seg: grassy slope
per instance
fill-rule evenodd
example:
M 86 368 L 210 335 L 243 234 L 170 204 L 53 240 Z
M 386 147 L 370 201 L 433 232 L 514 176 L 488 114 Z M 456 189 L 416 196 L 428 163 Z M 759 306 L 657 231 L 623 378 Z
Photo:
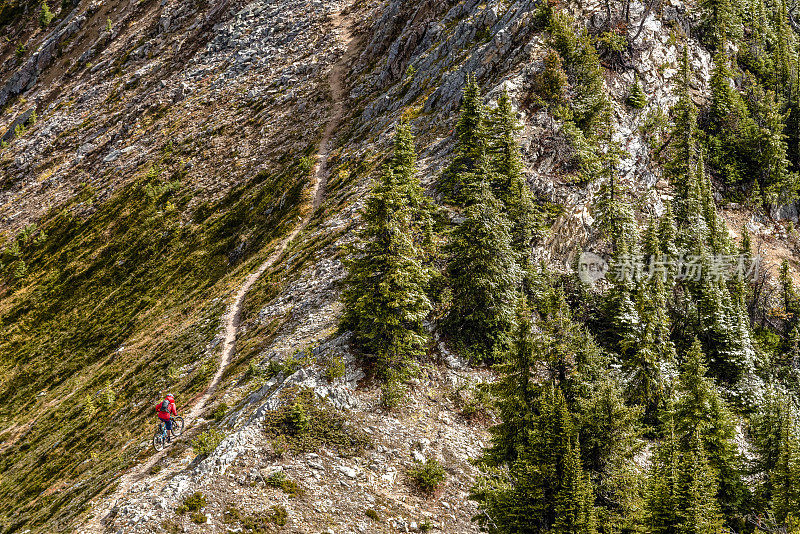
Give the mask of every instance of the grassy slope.
M 193 193 L 181 184 L 180 157 L 166 149 L 159 162 L 139 173 L 139 177 L 109 199 L 90 209 L 88 216 L 75 216 L 94 200 L 88 189 L 69 205 L 56 210 L 36 229 L 18 237 L 19 255 L 11 243 L 2 255 L 3 282 L 0 286 L 0 399 L 0 533 L 28 528 L 65 529 L 73 517 L 141 450 L 139 444 L 148 438 L 152 421 L 150 406 L 168 388 L 183 402 L 202 389 L 215 370 L 217 353 L 208 345 L 215 337 L 224 308 L 223 296 L 286 233 L 300 211 L 311 165 L 304 155 L 286 156 L 275 174 L 259 174 L 220 200 L 187 210 Z

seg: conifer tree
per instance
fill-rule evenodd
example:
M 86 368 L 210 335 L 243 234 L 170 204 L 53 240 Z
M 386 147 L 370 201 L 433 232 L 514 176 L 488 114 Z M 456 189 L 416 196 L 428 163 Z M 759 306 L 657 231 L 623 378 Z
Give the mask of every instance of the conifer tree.
M 667 309 L 667 297 L 664 282 L 669 274 L 667 271 L 664 275 L 656 274 L 650 277 L 637 294 L 639 312 L 641 323 L 634 348 L 623 361 L 624 368 L 628 376 L 628 398 L 634 403 L 644 408 L 644 421 L 649 424 L 655 424 L 657 415 L 669 393 L 668 378 L 663 374 L 671 372 L 675 364 L 676 357 L 674 345 L 670 338 L 670 321 Z M 650 244 L 660 251 L 660 242 Z
M 502 206 L 483 182 L 474 201 L 465 212 L 466 220 L 454 229 L 446 249 L 449 259 L 447 270 L 453 295 L 451 309 L 446 321 L 460 348 L 470 353 L 477 361 L 492 361 L 507 348 L 508 336 L 514 323 L 516 294 L 520 278 L 516 255 L 513 249 L 510 225 L 502 211 Z
M 797 427 L 790 410 L 785 409 L 780 427 L 780 435 L 777 461 L 770 473 L 770 480 L 773 492 L 773 508 L 776 519 L 780 524 L 785 524 L 791 516 L 800 517 L 800 488 L 797 483 L 800 476 L 800 444 L 798 440 Z
M 496 405 L 500 422 L 489 430 L 492 435 L 492 446 L 484 451 L 484 458 L 494 465 L 514 462 L 518 457 L 519 451 L 529 446 L 542 387 L 534 375 L 536 367 L 547 344 L 547 340 L 539 333 L 535 333 L 530 311 L 523 297 L 518 304 L 515 334 L 510 349 L 504 358 L 495 366 L 500 378 L 489 386 L 489 391 Z
M 39 24 L 42 29 L 44 29 L 49 26 L 55 16 L 52 12 L 46 0 L 42 0 L 40 5 L 39 20 Z
M 559 386 L 571 407 L 575 406 L 579 399 L 589 397 L 591 384 L 598 380 L 602 371 L 606 364 L 595 341 L 584 325 L 574 321 L 562 287 L 551 289 L 551 303 L 548 311 L 538 324 L 544 337 L 545 345 L 539 353 L 547 378 L 553 383 Z
M 558 387 L 550 385 L 542 389 L 537 401 L 537 407 L 532 416 L 532 427 L 528 435 L 528 445 L 519 447 L 515 460 L 498 463 L 499 457 L 490 455 L 482 457 L 479 462 L 484 475 L 474 487 L 470 499 L 477 501 L 480 513 L 474 518 L 486 532 L 499 534 L 552 532 L 582 534 L 594 534 L 596 530 L 592 487 L 582 468 L 578 452 L 580 448 L 566 400 Z M 501 396 L 497 402 L 505 402 Z
M 721 516 L 715 495 L 716 481 L 714 470 L 709 466 L 708 459 L 697 432 L 693 432 L 685 442 L 681 442 L 674 427 L 670 416 L 664 438 L 656 451 L 650 474 L 645 510 L 647 532 L 654 534 L 681 534 L 686 533 L 709 534 L 722 532 Z
M 561 534 L 588 534 L 596 532 L 596 522 L 592 486 L 588 477 L 581 468 L 580 444 L 567 440 L 565 453 L 562 462 L 564 462 L 562 487 L 555 497 L 555 521 L 551 532 Z
M 685 45 L 680 65 L 679 84 L 676 91 L 678 100 L 672 110 L 674 117 L 674 125 L 672 129 L 669 158 L 665 166 L 665 171 L 675 192 L 675 215 L 677 221 L 686 221 L 687 211 L 685 204 L 690 195 L 690 180 L 696 168 L 698 155 L 697 136 L 697 109 L 692 99 L 690 90 L 691 74 L 687 45 Z
M 521 128 L 515 114 L 508 92 L 504 90 L 498 101 L 498 106 L 490 111 L 488 118 L 490 164 L 492 172 L 492 188 L 496 198 L 502 202 L 505 207 L 505 212 L 511 222 L 512 242 L 514 249 L 518 255 L 521 270 L 526 276 L 526 281 L 530 276 L 530 265 L 531 246 L 537 231 L 537 217 L 531 193 L 522 173 L 523 169 L 521 151 L 516 139 L 516 134 Z
M 575 124 L 586 134 L 604 138 L 610 137 L 611 121 L 611 104 L 605 92 L 603 74 L 599 56 L 593 44 L 591 36 L 585 32 L 579 36 L 577 41 L 578 45 L 572 66 L 576 80 L 575 87 L 576 93 L 571 109 Z
M 798 309 L 798 299 L 790 272 L 788 260 L 783 260 L 780 267 L 779 272 L 780 295 L 785 317 L 784 334 L 786 334 L 797 324 L 796 317 Z
M 727 121 L 730 115 L 734 110 L 735 91 L 731 87 L 730 83 L 731 73 L 729 67 L 727 54 L 724 50 L 720 49 L 715 54 L 713 58 L 713 65 L 710 84 L 712 97 L 710 109 L 710 117 L 715 133 L 721 132 L 728 126 Z
M 641 408 L 626 406 L 619 384 L 610 375 L 604 375 L 598 380 L 593 380 L 591 396 L 579 399 L 576 423 L 580 433 L 583 464 L 586 473 L 590 476 L 598 497 L 598 503 L 608 509 L 621 514 L 631 514 L 627 506 L 636 504 L 628 484 L 637 477 L 633 461 L 634 457 L 641 448 L 640 436 L 641 430 L 639 422 L 641 415 Z
M 635 78 L 629 94 L 625 102 L 634 109 L 642 109 L 647 105 L 647 100 L 638 77 Z
M 730 35 L 735 31 L 734 27 L 738 22 L 738 18 L 730 0 L 701 0 L 701 6 L 703 13 L 703 27 L 707 41 L 713 49 L 720 50 L 724 50 L 724 45 Z
M 683 222 L 682 232 L 679 241 L 679 248 L 697 256 L 703 256 L 707 254 L 710 241 L 710 231 L 703 212 L 702 176 L 698 173 L 704 170 L 699 157 L 694 162 L 699 165 L 689 170 L 685 178 L 686 188 L 686 196 L 679 201 L 683 210 L 682 217 L 677 218 Z
M 456 137 L 456 143 L 454 160 L 445 172 L 443 178 L 443 190 L 452 200 L 462 205 L 470 205 L 478 194 L 482 184 L 487 178 L 488 169 L 487 154 L 487 136 L 485 112 L 480 90 L 475 76 L 471 73 L 467 78 L 460 109 L 460 115 L 455 129 Z
M 722 532 L 722 523 L 720 510 L 715 497 L 717 482 L 714 472 L 710 465 L 698 432 L 694 432 L 689 446 L 684 448 L 680 464 L 680 482 L 681 534 L 705 534 Z
M 669 295 L 671 295 L 677 272 L 677 267 L 673 261 L 678 256 L 677 237 L 677 229 L 674 214 L 671 203 L 667 203 L 665 207 L 665 212 L 660 218 L 658 226 L 658 237 L 661 249 L 661 253 L 669 263 L 666 270 L 666 275 L 664 278 L 665 292 Z
M 425 196 L 422 186 L 417 175 L 415 141 L 409 120 L 401 120 L 397 127 L 393 145 L 393 153 L 390 161 L 390 165 L 403 196 L 407 201 L 411 219 L 413 236 L 415 241 L 424 251 L 429 256 L 434 253 L 433 205 L 430 199 Z
M 701 441 L 705 455 L 719 480 L 716 498 L 725 513 L 725 517 L 730 517 L 742 502 L 744 487 L 741 477 L 741 459 L 734 442 L 735 431 L 730 413 L 714 384 L 706 375 L 706 366 L 700 341 L 696 340 L 685 357 L 677 388 L 678 398 L 675 405 L 676 431 L 685 450 L 690 448 L 696 432 Z
M 759 129 L 758 138 L 758 156 L 757 161 L 761 184 L 765 184 L 762 193 L 767 203 L 774 205 L 791 200 L 797 196 L 796 176 L 789 173 L 788 149 L 785 132 L 785 115 L 780 111 L 781 105 L 776 101 L 775 94 L 771 91 L 766 91 L 763 96 L 759 95 L 755 114 L 763 124 Z
M 669 417 L 664 439 L 658 446 L 653 457 L 650 470 L 645 507 L 646 526 L 648 531 L 653 534 L 678 534 L 681 521 L 680 498 L 680 472 L 679 468 L 680 452 L 678 441 L 676 436 L 672 417 Z
M 776 31 L 776 45 L 773 51 L 773 62 L 775 70 L 775 90 L 778 94 L 782 94 L 786 97 L 790 97 L 793 80 L 791 78 L 791 64 L 790 49 L 792 45 L 790 36 L 792 32 L 788 24 L 789 18 L 786 0 L 776 0 L 777 7 L 774 11 L 774 24 Z
M 759 483 L 756 495 L 756 504 L 759 509 L 772 510 L 780 521 L 784 521 L 792 498 L 792 486 L 796 485 L 797 475 L 792 476 L 791 469 L 793 464 L 800 470 L 800 456 L 795 455 L 799 444 L 796 432 L 796 414 L 791 397 L 786 393 L 771 387 L 766 392 L 757 412 L 751 416 L 749 433 L 752 439 L 752 449 L 755 454 L 752 470 Z
M 356 343 L 366 352 L 376 358 L 381 372 L 388 377 L 404 371 L 409 359 L 422 354 L 427 338 L 423 322 L 432 308 L 425 291 L 431 272 L 422 264 L 423 253 L 413 239 L 411 199 L 408 190 L 413 187 L 413 178 L 405 178 L 401 184 L 391 166 L 386 168 L 381 179 L 367 201 L 363 216 L 365 225 L 347 263 L 348 273 L 343 297 L 346 307 L 343 324 L 354 331 Z

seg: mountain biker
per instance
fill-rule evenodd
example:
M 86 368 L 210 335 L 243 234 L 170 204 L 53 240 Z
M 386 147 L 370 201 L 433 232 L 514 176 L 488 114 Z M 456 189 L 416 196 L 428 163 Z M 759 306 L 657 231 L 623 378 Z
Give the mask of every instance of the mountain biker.
M 174 396 L 169 392 L 163 400 L 157 404 L 156 409 L 158 412 L 158 418 L 164 423 L 167 434 L 167 443 L 171 443 L 172 425 L 173 427 L 172 416 L 177 414 Z

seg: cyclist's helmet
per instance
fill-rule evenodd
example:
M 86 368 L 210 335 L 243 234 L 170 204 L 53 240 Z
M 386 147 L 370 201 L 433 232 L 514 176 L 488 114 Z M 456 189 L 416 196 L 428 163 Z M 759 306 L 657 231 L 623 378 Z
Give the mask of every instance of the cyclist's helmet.
M 174 397 L 173 394 L 169 393 L 166 395 L 166 399 L 172 401 L 174 401 Z

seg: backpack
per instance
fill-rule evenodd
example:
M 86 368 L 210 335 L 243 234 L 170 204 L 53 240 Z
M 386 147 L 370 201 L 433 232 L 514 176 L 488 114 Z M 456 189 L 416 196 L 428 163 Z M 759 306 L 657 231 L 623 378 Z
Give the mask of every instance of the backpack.
M 160 408 L 162 412 L 168 412 L 170 403 L 167 399 L 164 399 L 161 404 L 161 408 Z

